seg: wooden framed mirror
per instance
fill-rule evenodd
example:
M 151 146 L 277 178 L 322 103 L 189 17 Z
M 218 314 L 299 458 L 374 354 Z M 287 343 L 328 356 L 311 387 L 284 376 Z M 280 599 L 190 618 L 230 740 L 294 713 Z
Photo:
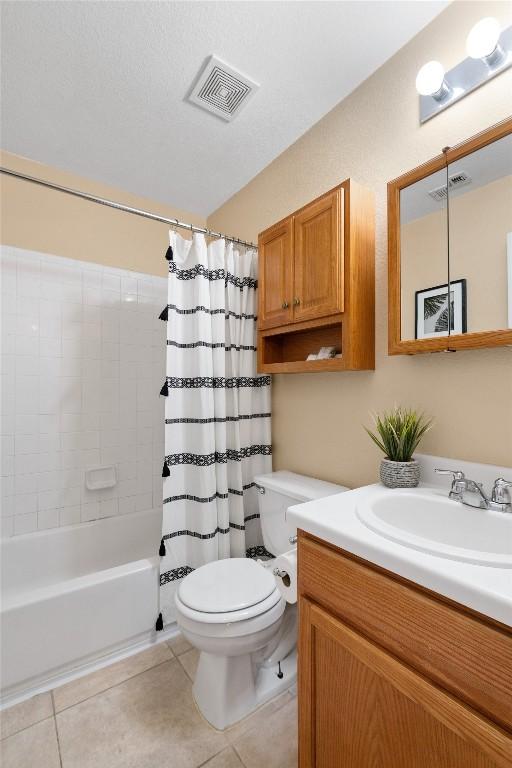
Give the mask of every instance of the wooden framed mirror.
M 512 117 L 454 147 L 444 149 L 442 154 L 388 183 L 388 354 L 408 354 L 512 345 Z

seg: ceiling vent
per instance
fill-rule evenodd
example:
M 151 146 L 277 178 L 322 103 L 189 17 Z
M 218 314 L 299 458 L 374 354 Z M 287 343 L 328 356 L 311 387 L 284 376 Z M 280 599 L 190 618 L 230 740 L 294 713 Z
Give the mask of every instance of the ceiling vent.
M 191 102 L 220 117 L 227 121 L 232 121 L 259 88 L 258 84 L 243 74 L 212 55 L 208 60 L 200 74 L 198 79 L 188 97 Z
M 455 190 L 463 186 L 470 184 L 472 180 L 466 173 L 462 171 L 449 177 L 449 186 L 450 190 Z M 447 186 L 443 185 L 428 192 L 429 196 L 438 202 L 444 202 L 447 198 Z

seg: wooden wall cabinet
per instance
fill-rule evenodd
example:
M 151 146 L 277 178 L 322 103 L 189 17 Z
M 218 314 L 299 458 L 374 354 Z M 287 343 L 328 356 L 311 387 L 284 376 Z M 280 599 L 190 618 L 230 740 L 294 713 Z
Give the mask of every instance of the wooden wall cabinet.
M 267 373 L 362 369 L 374 369 L 374 207 L 371 192 L 348 180 L 263 232 L 259 236 L 259 252 L 258 371 Z M 317 353 L 322 346 L 335 346 L 342 357 L 326 360 L 305 361 L 309 353 Z
M 512 764 L 512 630 L 422 589 L 413 584 L 301 532 L 299 540 L 299 768 L 509 768 Z
M 267 230 L 259 237 L 259 323 L 261 327 L 271 327 L 287 324 L 293 320 L 293 306 L 291 298 L 293 291 L 293 265 L 292 258 L 293 228 L 291 220 L 285 220 Z

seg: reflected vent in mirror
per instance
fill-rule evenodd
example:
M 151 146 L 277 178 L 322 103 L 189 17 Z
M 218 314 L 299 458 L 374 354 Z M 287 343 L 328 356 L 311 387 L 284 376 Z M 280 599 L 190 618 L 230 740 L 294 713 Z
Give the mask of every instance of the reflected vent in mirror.
M 472 179 L 465 172 L 461 171 L 449 177 L 449 184 L 450 190 L 454 190 L 471 183 Z M 447 186 L 443 185 L 427 192 L 431 198 L 438 202 L 442 202 L 446 200 L 447 196 Z
M 189 94 L 188 99 L 195 104 L 227 121 L 231 121 L 249 101 L 259 87 L 259 85 L 248 77 L 219 59 L 213 54 L 206 63 L 197 81 Z

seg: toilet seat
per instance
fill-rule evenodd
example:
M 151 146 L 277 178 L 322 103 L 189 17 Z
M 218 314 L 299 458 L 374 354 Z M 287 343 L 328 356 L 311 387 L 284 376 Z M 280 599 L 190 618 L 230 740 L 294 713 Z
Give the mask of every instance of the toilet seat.
M 264 632 L 281 619 L 286 606 L 286 602 L 276 587 L 275 592 L 268 598 L 250 609 L 219 614 L 211 614 L 194 611 L 183 604 L 177 591 L 175 595 L 175 604 L 179 618 L 178 622 L 182 629 L 199 637 L 208 638 L 230 639 L 242 638 Z
M 274 576 L 259 564 L 248 558 L 231 558 L 206 564 L 190 574 L 182 581 L 177 591 L 180 612 L 191 619 L 203 623 L 219 624 L 243 621 L 264 614 L 276 605 L 281 598 Z

